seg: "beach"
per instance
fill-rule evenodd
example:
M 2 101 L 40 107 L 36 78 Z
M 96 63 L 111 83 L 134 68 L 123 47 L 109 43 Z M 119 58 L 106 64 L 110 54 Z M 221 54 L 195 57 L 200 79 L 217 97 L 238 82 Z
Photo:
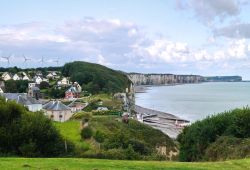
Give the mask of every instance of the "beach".
M 143 118 L 142 122 L 156 129 L 158 129 L 162 131 L 165 134 L 172 138 L 177 138 L 178 134 L 180 134 L 183 128 L 183 126 L 179 126 L 183 123 L 189 123 L 189 121 L 178 117 L 172 114 L 159 111 L 142 107 L 137 105 L 135 105 L 135 112 Z

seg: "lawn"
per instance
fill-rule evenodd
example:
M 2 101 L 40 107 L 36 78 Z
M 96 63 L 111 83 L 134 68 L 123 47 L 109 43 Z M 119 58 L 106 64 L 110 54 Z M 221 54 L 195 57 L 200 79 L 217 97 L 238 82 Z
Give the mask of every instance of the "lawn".
M 168 162 L 146 161 L 129 161 L 107 160 L 90 159 L 72 158 L 0 158 L 0 166 L 1 170 L 10 170 L 14 169 L 16 170 L 39 169 L 46 170 L 44 169 L 55 170 L 82 170 L 80 169 L 87 170 L 169 170 L 211 170 L 215 169 L 220 170 L 245 170 L 250 169 L 250 159 L 235 160 L 231 161 L 219 162 L 190 163 L 174 162 Z

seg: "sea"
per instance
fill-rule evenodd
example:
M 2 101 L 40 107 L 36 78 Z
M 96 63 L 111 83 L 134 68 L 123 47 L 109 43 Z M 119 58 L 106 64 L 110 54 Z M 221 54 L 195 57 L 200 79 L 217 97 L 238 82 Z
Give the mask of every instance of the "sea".
M 135 99 L 136 105 L 151 109 L 173 114 L 181 118 L 187 119 L 192 122 L 202 119 L 210 115 L 217 114 L 222 112 L 231 110 L 237 108 L 241 108 L 250 106 L 250 82 L 207 82 L 209 83 L 190 84 L 158 86 L 154 86 L 146 87 L 145 93 L 135 93 Z

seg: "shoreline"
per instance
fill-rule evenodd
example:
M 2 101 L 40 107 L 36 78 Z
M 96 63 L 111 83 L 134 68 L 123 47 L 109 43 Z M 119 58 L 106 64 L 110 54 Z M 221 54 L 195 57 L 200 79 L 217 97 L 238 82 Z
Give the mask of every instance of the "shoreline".
M 135 92 L 136 93 L 146 93 L 146 92 L 149 88 L 150 87 L 154 87 L 169 86 L 175 86 L 179 85 L 192 84 L 200 84 L 205 82 L 200 82 L 198 83 L 179 83 L 165 84 L 150 85 L 136 85 L 134 86 Z
M 146 92 L 149 88 L 150 87 L 154 87 L 169 86 L 185 85 L 189 84 L 187 85 L 192 84 L 196 84 L 211 83 L 235 83 L 233 82 L 237 83 L 241 82 L 245 83 L 249 83 L 250 81 L 250 80 L 244 80 L 240 81 L 208 81 L 193 83 L 180 83 L 164 84 L 148 85 L 136 85 L 134 86 L 135 92 L 136 93 L 146 93 Z
M 183 119 L 178 117 L 173 114 L 167 113 L 160 111 L 155 110 L 146 108 L 136 105 L 135 106 L 135 110 L 136 114 L 142 117 L 142 120 L 138 120 L 138 116 L 137 119 L 137 120 L 152 127 L 161 131 L 165 134 L 174 139 L 176 139 L 178 135 L 182 132 L 183 127 L 181 126 L 177 126 L 179 125 L 175 123 L 189 123 L 190 121 Z

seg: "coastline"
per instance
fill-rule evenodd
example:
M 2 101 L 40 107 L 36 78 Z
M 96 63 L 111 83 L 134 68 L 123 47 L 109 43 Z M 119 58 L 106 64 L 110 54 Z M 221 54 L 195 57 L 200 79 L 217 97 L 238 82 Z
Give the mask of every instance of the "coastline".
M 189 121 L 178 117 L 172 114 L 146 108 L 136 105 L 135 106 L 135 112 L 142 117 L 142 118 L 141 122 L 161 131 L 165 134 L 174 139 L 176 139 L 178 135 L 182 132 L 183 126 L 178 126 L 178 124 L 187 123 L 189 123 Z
M 141 106 L 135 105 L 135 111 L 137 115 L 142 115 L 143 119 L 141 122 L 161 131 L 165 134 L 174 139 L 176 139 L 178 135 L 182 132 L 183 126 L 178 126 L 179 123 L 188 123 L 191 121 L 180 118 L 173 114 L 160 111 L 147 108 Z M 133 88 L 135 89 L 134 92 L 137 93 L 146 93 L 149 88 L 149 87 L 164 86 L 170 86 L 183 85 L 187 83 L 171 83 L 173 84 L 169 84 L 149 85 L 138 85 Z
M 200 82 L 198 83 L 179 83 L 165 84 L 150 85 L 138 85 L 134 86 L 135 93 L 146 93 L 146 91 L 150 88 L 148 87 L 153 87 L 168 86 L 175 86 L 179 85 L 192 84 L 200 84 L 205 82 Z

